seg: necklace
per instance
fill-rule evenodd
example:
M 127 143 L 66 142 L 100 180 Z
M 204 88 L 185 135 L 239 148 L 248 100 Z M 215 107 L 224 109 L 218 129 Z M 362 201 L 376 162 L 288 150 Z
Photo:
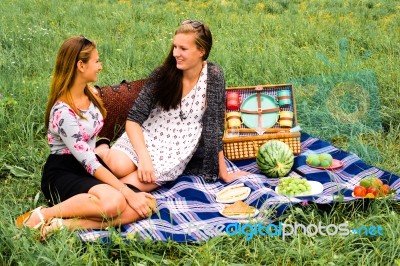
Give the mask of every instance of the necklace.
M 193 104 L 196 99 L 197 90 L 198 90 L 197 84 L 200 78 L 202 70 L 204 66 L 204 64 L 202 64 L 202 68 L 201 69 L 197 80 L 194 88 L 193 89 L 195 90 L 192 103 L 191 103 L 189 112 L 187 114 L 182 111 L 182 101 L 181 99 L 180 105 L 180 109 L 179 116 L 181 120 L 182 121 L 186 119 L 188 119 L 187 118 L 193 110 L 192 111 Z
M 181 121 L 186 120 L 188 116 L 189 116 L 192 111 L 193 104 L 196 98 L 197 90 L 197 84 L 194 88 L 195 91 L 193 96 L 192 99 L 193 97 L 192 103 L 191 103 L 189 112 L 187 114 L 182 111 L 182 102 L 180 102 L 180 109 L 179 116 L 181 120 Z

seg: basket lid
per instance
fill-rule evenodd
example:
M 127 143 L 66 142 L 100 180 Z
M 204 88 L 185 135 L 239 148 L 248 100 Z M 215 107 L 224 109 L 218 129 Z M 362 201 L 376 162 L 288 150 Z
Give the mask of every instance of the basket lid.
M 278 120 L 279 116 L 279 106 L 274 98 L 264 93 L 257 93 L 249 96 L 245 99 L 241 105 L 240 109 L 242 113 L 241 115 L 243 124 L 249 128 L 259 128 L 260 126 L 263 128 L 269 128 L 275 125 Z

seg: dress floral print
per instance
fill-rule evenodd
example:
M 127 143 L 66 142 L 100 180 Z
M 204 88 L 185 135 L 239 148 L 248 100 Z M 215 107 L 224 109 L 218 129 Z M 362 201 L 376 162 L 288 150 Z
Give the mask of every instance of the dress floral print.
M 56 154 L 60 155 L 67 154 L 72 154 L 81 163 L 88 173 L 93 175 L 96 169 L 101 165 L 97 159 L 94 152 L 96 137 L 102 128 L 104 123 L 103 117 L 98 109 L 92 102 L 87 110 L 81 110 L 81 114 L 86 118 L 84 119 L 80 118 L 69 105 L 63 102 L 57 102 L 53 107 L 50 113 L 49 127 L 47 136 L 51 154 Z
M 207 71 L 207 65 L 205 64 L 200 75 L 198 82 L 194 87 L 181 101 L 181 106 L 176 109 L 172 109 L 168 111 L 164 111 L 161 107 L 157 106 L 151 111 L 149 116 L 142 126 L 146 146 L 155 168 L 156 184 L 161 185 L 167 181 L 175 180 L 184 170 L 187 164 L 192 157 L 198 146 L 202 131 L 202 120 L 206 105 Z M 132 146 L 125 131 L 112 147 L 125 152 L 137 166 L 138 163 L 138 157 Z

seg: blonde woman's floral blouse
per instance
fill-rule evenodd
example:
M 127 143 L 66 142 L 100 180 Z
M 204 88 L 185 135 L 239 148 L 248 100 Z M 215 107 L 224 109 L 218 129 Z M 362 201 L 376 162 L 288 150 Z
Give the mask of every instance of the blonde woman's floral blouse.
M 56 154 L 60 155 L 67 154 L 72 154 L 80 162 L 87 172 L 93 175 L 96 169 L 101 165 L 96 157 L 94 150 L 96 142 L 96 137 L 102 128 L 104 123 L 103 117 L 97 107 L 92 102 L 87 110 L 80 110 L 85 119 L 79 117 L 68 104 L 59 101 L 55 103 L 51 111 L 47 136 L 51 154 Z

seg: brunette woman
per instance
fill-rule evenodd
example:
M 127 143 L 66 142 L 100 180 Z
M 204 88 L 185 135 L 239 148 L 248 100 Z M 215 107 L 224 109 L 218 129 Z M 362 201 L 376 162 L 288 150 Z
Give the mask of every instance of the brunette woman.
M 225 85 L 223 71 L 219 66 L 207 60 L 212 47 L 212 35 L 209 27 L 198 21 L 186 20 L 176 29 L 171 49 L 163 64 L 154 70 L 129 112 L 126 124 L 126 131 L 109 150 L 107 147 L 99 148 L 99 154 L 121 180 L 143 191 L 150 191 L 167 182 L 175 180 L 181 173 L 200 175 L 207 181 L 214 181 L 219 178 L 228 182 L 244 174 L 244 172 L 239 172 L 228 174 L 224 159 L 222 138 L 224 130 L 225 96 Z

